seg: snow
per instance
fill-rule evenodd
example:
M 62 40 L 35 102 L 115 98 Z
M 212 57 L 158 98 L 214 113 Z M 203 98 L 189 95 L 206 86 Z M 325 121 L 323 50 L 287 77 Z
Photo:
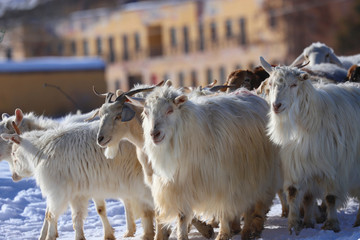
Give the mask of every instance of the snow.
M 8 165 L 6 161 L 0 161 L 0 240 L 10 240 L 15 239 L 30 240 L 34 240 L 39 237 L 44 217 L 46 206 L 45 199 L 42 197 L 40 189 L 36 186 L 34 179 L 25 179 L 16 183 L 12 181 Z M 353 228 L 352 225 L 355 221 L 358 205 L 358 203 L 351 198 L 346 207 L 340 210 L 338 214 L 342 231 L 338 233 L 321 230 L 321 225 L 317 224 L 315 229 L 304 229 L 299 236 L 289 235 L 287 228 L 287 219 L 280 217 L 281 213 L 281 207 L 279 199 L 275 198 L 274 203 L 269 213 L 261 239 L 268 240 L 277 239 L 281 240 L 294 239 L 331 240 L 360 239 L 360 228 Z M 124 206 L 120 201 L 114 200 L 107 200 L 107 211 L 111 225 L 114 226 L 116 239 L 122 239 L 126 231 L 126 224 Z M 102 225 L 95 209 L 94 205 L 91 200 L 88 209 L 89 212 L 85 222 L 85 235 L 88 240 L 102 239 L 103 234 Z M 59 235 L 58 239 L 65 240 L 74 239 L 74 232 L 72 227 L 71 214 L 68 209 L 59 219 L 58 225 Z M 131 240 L 140 239 L 143 232 L 140 221 L 137 219 L 137 231 L 135 237 L 127 239 Z M 205 239 L 193 228 L 189 234 L 190 239 L 203 240 Z M 241 239 L 239 235 L 232 237 L 236 240 Z M 176 239 L 174 231 L 170 239 Z M 217 228 L 214 232 L 218 232 Z

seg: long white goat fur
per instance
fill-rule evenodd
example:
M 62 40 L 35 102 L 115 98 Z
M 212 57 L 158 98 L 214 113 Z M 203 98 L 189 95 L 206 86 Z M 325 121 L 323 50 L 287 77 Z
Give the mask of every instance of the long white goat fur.
M 196 97 L 190 99 L 182 105 L 180 109 L 175 110 L 176 120 L 172 125 L 165 126 L 167 134 L 171 135 L 170 139 L 158 146 L 154 145 L 149 133 L 152 127 L 145 117 L 143 124 L 145 139 L 145 148 L 155 172 L 153 188 L 153 194 L 156 206 L 163 221 L 169 221 L 178 216 L 179 211 L 185 215 L 194 212 L 202 216 L 233 219 L 235 216 L 239 216 L 259 199 L 266 203 L 271 202 L 277 189 L 279 178 L 279 162 L 273 146 L 267 137 L 265 131 L 267 119 L 266 115 L 269 108 L 264 100 L 246 91 L 245 94 Z M 171 102 L 182 93 L 172 87 L 164 86 L 155 89 L 146 99 L 146 105 L 157 108 L 166 103 Z
M 360 183 L 359 179 L 360 155 L 360 125 L 353 121 L 360 118 L 360 86 L 353 83 L 319 85 L 314 87 L 309 80 L 298 82 L 299 91 L 296 98 L 286 104 L 289 109 L 286 116 L 278 115 L 271 111 L 270 115 L 271 117 L 268 126 L 268 130 L 271 140 L 281 145 L 281 153 L 283 161 L 283 167 L 285 175 L 285 181 L 296 183 L 303 183 L 315 177 L 319 180 L 322 185 L 327 184 L 339 193 L 339 205 L 345 202 L 347 192 L 353 188 L 358 188 Z M 273 74 L 277 74 L 277 78 L 288 78 L 300 73 L 299 69 L 287 67 L 276 67 Z M 270 99 L 274 97 L 270 91 Z
M 135 147 L 130 143 L 126 141 L 121 141 L 119 145 L 119 152 L 115 159 L 106 159 L 102 149 L 96 145 L 96 135 L 99 123 L 97 120 L 91 123 L 77 123 L 61 125 L 57 128 L 44 131 L 35 131 L 27 132 L 21 135 L 22 140 L 21 146 L 14 144 L 13 149 L 23 167 L 33 173 L 37 183 L 40 187 L 43 195 L 47 198 L 48 210 L 61 214 L 68 202 L 78 196 L 102 198 L 120 198 L 125 201 L 127 200 L 131 202 L 135 217 L 143 217 L 146 212 L 152 212 L 154 207 L 150 190 L 143 182 L 142 168 L 136 157 Z

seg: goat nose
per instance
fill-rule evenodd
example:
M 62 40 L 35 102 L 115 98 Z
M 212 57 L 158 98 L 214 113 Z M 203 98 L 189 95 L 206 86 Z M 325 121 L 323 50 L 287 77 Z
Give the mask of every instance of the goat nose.
M 273 102 L 273 107 L 274 111 L 278 111 L 281 106 L 281 103 L 276 103 L 278 104 L 274 103 Z
M 97 140 L 99 144 L 100 143 L 103 141 L 104 137 L 105 136 L 99 136 Z

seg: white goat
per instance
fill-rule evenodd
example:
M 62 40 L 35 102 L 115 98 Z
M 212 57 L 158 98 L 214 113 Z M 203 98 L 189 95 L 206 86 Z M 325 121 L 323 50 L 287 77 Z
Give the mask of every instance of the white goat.
M 141 114 L 143 110 L 143 106 L 134 105 L 127 101 L 126 96 L 130 96 L 133 95 L 139 98 L 143 98 L 147 95 L 147 91 L 152 90 L 153 87 L 142 85 L 137 85 L 127 93 L 121 93 L 117 92 L 117 99 L 113 102 L 110 97 L 108 101 L 103 104 L 99 110 L 100 122 L 99 130 L 97 136 L 97 142 L 99 146 L 106 148 L 105 153 L 108 158 L 112 158 L 112 153 L 117 151 L 119 142 L 124 139 L 128 140 L 136 146 L 137 156 L 142 166 L 145 179 L 144 180 L 149 187 L 152 187 L 153 170 L 148 160 L 148 156 L 144 151 L 144 140 Z M 194 217 L 192 223 L 204 237 L 209 238 L 213 235 L 213 231 L 212 227 L 203 223 Z M 156 228 L 157 226 L 155 239 L 160 239 L 169 234 L 167 230 L 157 221 Z
M 57 235 L 56 225 L 58 218 L 70 203 L 72 211 L 73 222 L 76 235 L 74 239 L 84 239 L 83 222 L 87 212 L 88 201 L 91 197 L 102 200 L 106 198 L 122 198 L 131 211 L 126 213 L 128 226 L 127 236 L 133 236 L 135 229 L 134 218 L 141 217 L 144 229 L 143 239 L 152 240 L 154 236 L 153 223 L 154 207 L 150 189 L 144 184 L 141 166 L 137 160 L 134 146 L 126 141 L 119 143 L 118 153 L 114 160 L 106 160 L 102 150 L 96 143 L 96 137 L 99 121 L 89 123 L 77 123 L 61 125 L 57 128 L 44 131 L 36 131 L 26 132 L 20 136 L 16 134 L 1 134 L 2 137 L 15 143 L 12 147 L 12 170 L 16 180 L 26 177 L 34 176 L 47 202 L 46 220 L 44 224 L 41 239 L 55 239 Z M 116 239 L 108 221 L 106 225 L 111 228 L 104 230 L 110 235 L 105 235 L 105 239 Z M 100 212 L 106 209 L 96 208 L 101 216 Z
M 345 70 L 349 69 L 352 65 L 360 63 L 360 54 L 355 55 L 351 56 L 336 56 L 332 48 L 328 47 L 325 43 L 316 42 L 305 48 L 303 51 L 291 65 L 294 66 L 299 62 L 308 61 L 310 61 L 309 65 L 311 66 L 322 63 L 332 63 L 344 68 L 345 68 Z
M 178 218 L 178 239 L 187 239 L 187 227 L 194 213 L 210 218 L 214 216 L 220 221 L 220 231 L 216 239 L 227 239 L 231 237 L 229 223 L 236 218 L 244 213 L 245 219 L 245 225 L 242 232 L 242 239 L 248 239 L 251 234 L 260 234 L 263 228 L 265 217 L 280 183 L 279 162 L 276 149 L 267 138 L 265 131 L 267 119 L 268 105 L 264 100 L 247 91 L 241 90 L 232 95 L 221 94 L 214 96 L 195 97 L 190 99 L 180 91 L 168 85 L 157 88 L 147 96 L 145 104 L 143 125 L 145 138 L 145 148 L 154 170 L 152 190 L 159 217 L 162 221 L 169 222 L 175 218 Z
M 347 194 L 360 198 L 360 128 L 359 124 L 354 123 L 354 119 L 360 119 L 360 87 L 354 83 L 332 84 L 320 85 L 315 88 L 309 79 L 308 74 L 296 68 L 287 66 L 273 67 L 261 58 L 262 65 L 270 75 L 269 80 L 269 97 L 271 106 L 270 119 L 268 126 L 268 132 L 272 141 L 281 146 L 281 156 L 284 173 L 284 188 L 287 192 L 289 205 L 289 229 L 291 234 L 293 227 L 297 235 L 301 230 L 302 226 L 299 216 L 299 203 L 305 191 L 316 192 L 314 188 L 321 194 L 327 205 L 327 220 L 321 228 L 338 232 L 340 228 L 336 212 L 336 208 L 345 203 Z M 354 226 L 360 226 L 360 213 L 358 213 Z
M 26 132 L 34 130 L 41 130 L 52 129 L 58 127 L 63 124 L 71 124 L 77 122 L 82 122 L 87 119 L 91 117 L 98 110 L 96 109 L 88 113 L 82 114 L 75 114 L 77 115 L 70 114 L 58 120 L 57 120 L 43 116 L 38 116 L 33 113 L 29 113 L 25 114 L 20 109 L 16 109 L 15 113 L 12 117 L 6 113 L 2 114 L 2 120 L 0 123 L 0 134 L 6 133 L 7 134 L 11 134 L 15 132 L 12 126 L 13 120 L 17 125 L 21 132 Z M 113 230 L 108 220 L 106 213 L 106 204 L 104 200 L 105 199 L 93 198 L 97 211 L 101 219 L 103 226 L 104 231 L 104 235 L 106 239 L 111 239 L 115 238 L 113 235 Z M 13 174 L 12 178 L 14 181 L 18 181 L 19 176 L 17 176 L 13 170 L 13 164 L 11 156 L 12 143 L 4 140 L 0 138 L 0 154 L 1 160 L 5 160 L 9 163 L 10 170 Z M 44 239 L 46 237 L 48 224 L 45 217 L 40 239 Z M 128 229 L 128 233 L 127 235 L 131 236 L 131 234 L 134 230 L 135 223 L 133 219 L 127 218 L 133 222 L 127 222 Z M 125 212 L 131 214 L 131 209 L 127 202 L 124 202 Z

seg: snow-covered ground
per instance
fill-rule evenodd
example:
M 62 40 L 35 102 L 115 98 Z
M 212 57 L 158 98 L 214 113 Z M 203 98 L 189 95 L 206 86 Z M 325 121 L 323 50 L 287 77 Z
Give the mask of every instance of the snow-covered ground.
M 0 240 L 11 240 L 15 239 L 28 240 L 33 240 L 38 238 L 43 223 L 46 205 L 45 201 L 42 197 L 40 189 L 36 185 L 33 179 L 23 180 L 15 184 L 12 180 L 7 162 L 3 161 L 0 164 Z M 339 211 L 339 216 L 342 231 L 338 233 L 334 233 L 329 231 L 324 231 L 320 229 L 321 225 L 316 225 L 316 229 L 306 229 L 301 232 L 299 236 L 294 235 L 290 236 L 287 229 L 287 219 L 281 218 L 281 206 L 279 200 L 276 198 L 267 219 L 265 229 L 262 235 L 262 239 L 278 239 L 282 240 L 289 239 L 309 239 L 324 240 L 341 239 L 345 240 L 352 239 L 360 239 L 360 228 L 353 228 L 352 225 L 355 220 L 358 206 L 357 202 L 350 200 L 346 208 Z M 123 236 L 126 230 L 125 214 L 123 205 L 120 201 L 114 200 L 107 200 L 107 210 L 110 222 L 115 229 L 115 236 L 119 239 L 124 239 Z M 102 239 L 103 234 L 101 221 L 97 215 L 94 205 L 90 200 L 89 209 L 89 213 L 85 223 L 85 234 L 88 240 Z M 74 239 L 74 232 L 72 228 L 71 215 L 69 209 L 60 218 L 58 223 L 59 239 L 63 240 Z M 140 239 L 142 232 L 141 221 L 137 221 L 137 231 L 134 238 L 128 238 L 129 240 Z M 190 239 L 203 240 L 203 238 L 192 228 L 190 235 Z M 236 236 L 232 239 L 241 239 L 240 236 Z M 175 239 L 175 235 L 171 235 L 171 239 Z

